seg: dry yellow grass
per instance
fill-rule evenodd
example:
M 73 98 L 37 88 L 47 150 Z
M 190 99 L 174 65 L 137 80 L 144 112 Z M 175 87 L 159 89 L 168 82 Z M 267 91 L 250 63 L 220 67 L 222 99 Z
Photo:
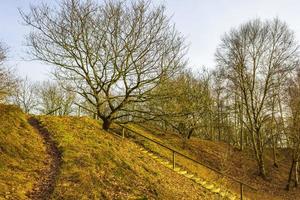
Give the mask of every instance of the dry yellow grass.
M 25 114 L 23 114 L 21 110 L 13 106 L 0 105 L 0 199 L 6 198 L 7 199 L 19 199 L 17 200 L 27 199 L 26 193 L 29 192 L 37 181 L 41 171 L 46 166 L 43 162 L 47 155 L 42 139 L 38 134 L 28 123 Z
M 272 154 L 271 149 L 266 149 L 266 154 L 265 158 L 269 178 L 268 180 L 264 180 L 256 175 L 256 162 L 250 149 L 246 149 L 242 152 L 223 142 L 211 141 L 203 140 L 195 137 L 185 142 L 181 137 L 169 131 L 164 131 L 157 128 L 152 125 L 143 125 L 129 124 L 128 127 L 141 134 L 160 142 L 181 152 L 212 167 L 220 170 L 229 175 L 233 176 L 258 189 L 258 191 L 254 191 L 246 187 L 244 189 L 245 196 L 251 199 L 266 200 L 291 200 L 300 199 L 299 195 L 300 193 L 298 189 L 295 189 L 288 192 L 284 190 L 288 175 L 290 162 L 288 154 L 290 150 L 286 149 L 278 149 L 277 156 L 279 168 L 272 167 Z M 208 169 L 195 164 L 181 157 L 176 157 L 176 163 L 186 168 L 187 170 L 218 184 L 231 189 L 237 193 L 239 193 L 239 185 L 228 179 L 220 176 Z M 170 151 L 160 147 L 139 137 L 135 137 L 137 141 L 142 143 L 146 147 L 150 149 L 158 154 L 170 159 L 172 158 Z
M 89 118 L 41 116 L 39 118 L 44 126 L 49 130 L 54 140 L 62 153 L 62 166 L 56 184 L 52 199 L 65 199 L 69 200 L 78 199 L 168 199 L 218 199 L 218 197 L 200 187 L 199 185 L 163 166 L 159 163 L 141 152 L 138 145 L 129 140 L 123 140 L 109 133 L 102 130 L 99 122 Z M 42 139 L 36 131 L 27 123 L 27 116 L 16 107 L 0 105 L 0 195 L 0 199 L 29 199 L 25 194 L 33 189 L 46 165 L 45 161 L 48 156 Z
M 53 199 L 173 199 L 216 199 L 209 192 L 204 190 L 192 181 L 171 171 L 139 151 L 139 147 L 134 143 L 130 141 L 120 139 L 102 130 L 100 124 L 96 121 L 88 118 L 66 117 L 54 117 L 46 116 L 40 118 L 44 126 L 53 134 L 53 138 L 57 143 L 62 152 L 63 162 L 61 172 L 53 195 Z

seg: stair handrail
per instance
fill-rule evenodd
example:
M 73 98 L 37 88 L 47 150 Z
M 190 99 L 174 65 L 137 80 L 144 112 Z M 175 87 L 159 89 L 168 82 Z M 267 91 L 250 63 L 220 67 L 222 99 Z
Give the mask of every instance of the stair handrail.
M 173 157 L 175 153 L 189 160 L 207 168 L 217 173 L 234 181 L 240 184 L 240 191 L 241 199 L 243 199 L 243 186 L 246 186 L 251 189 L 255 191 L 257 191 L 257 189 L 250 185 L 232 176 L 226 174 L 216 169 L 205 164 L 190 157 L 180 152 L 179 151 L 167 146 L 164 144 L 160 142 L 146 136 L 136 131 L 131 129 L 132 128 L 127 127 L 122 124 L 117 124 L 123 128 L 128 130 L 135 134 L 136 134 L 159 145 L 173 152 Z
M 48 112 L 47 114 L 46 112 L 46 115 L 50 115 L 60 109 L 61 109 L 61 106 L 53 110 Z

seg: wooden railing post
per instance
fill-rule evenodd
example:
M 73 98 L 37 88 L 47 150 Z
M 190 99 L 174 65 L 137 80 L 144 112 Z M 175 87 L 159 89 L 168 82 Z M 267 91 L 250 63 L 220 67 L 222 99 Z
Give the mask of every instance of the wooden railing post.
M 172 161 L 173 159 L 173 169 L 175 169 L 175 151 L 172 151 L 173 155 L 172 157 L 173 157 Z
M 243 183 L 240 183 L 240 199 L 243 200 Z
M 80 118 L 81 114 L 81 108 L 78 104 L 78 115 Z
M 125 136 L 125 128 L 123 126 L 122 131 L 122 137 L 124 140 Z

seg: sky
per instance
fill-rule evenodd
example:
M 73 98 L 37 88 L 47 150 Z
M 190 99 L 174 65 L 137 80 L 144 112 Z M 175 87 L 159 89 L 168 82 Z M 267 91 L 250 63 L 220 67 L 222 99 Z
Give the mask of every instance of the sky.
M 300 1 L 296 0 L 152 0 L 156 4 L 162 3 L 166 5 L 168 15 L 175 24 L 178 31 L 186 38 L 186 42 L 189 46 L 187 57 L 189 61 L 188 66 L 196 70 L 205 67 L 212 70 L 215 66 L 214 55 L 217 47 L 220 43 L 222 36 L 232 28 L 237 27 L 241 24 L 255 18 L 270 19 L 277 17 L 288 24 L 290 28 L 295 32 L 296 38 L 300 42 Z M 28 55 L 26 54 L 25 37 L 29 32 L 28 28 L 23 25 L 18 9 L 27 10 L 30 4 L 36 5 L 42 2 L 50 3 L 53 0 L 0 0 L 0 40 L 9 47 L 7 66 L 15 68 L 18 74 L 23 77 L 29 77 L 31 80 L 38 81 L 49 79 L 51 68 L 53 67 L 37 61 L 30 61 Z

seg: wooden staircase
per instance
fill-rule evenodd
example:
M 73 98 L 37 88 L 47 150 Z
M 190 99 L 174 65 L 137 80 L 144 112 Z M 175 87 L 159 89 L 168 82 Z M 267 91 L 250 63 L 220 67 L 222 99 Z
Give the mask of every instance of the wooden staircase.
M 205 180 L 202 178 L 196 176 L 196 175 L 189 172 L 179 167 L 174 167 L 172 163 L 169 161 L 155 154 L 150 151 L 146 150 L 146 149 L 141 147 L 139 150 L 146 155 L 150 157 L 164 166 L 172 170 L 176 173 L 186 177 L 187 178 L 195 182 L 205 189 L 210 191 L 211 192 L 220 196 L 222 200 L 223 199 L 234 200 L 240 199 L 238 197 L 238 195 L 233 192 L 228 190 L 229 189 L 224 189 L 215 184 L 211 183 L 210 182 Z

